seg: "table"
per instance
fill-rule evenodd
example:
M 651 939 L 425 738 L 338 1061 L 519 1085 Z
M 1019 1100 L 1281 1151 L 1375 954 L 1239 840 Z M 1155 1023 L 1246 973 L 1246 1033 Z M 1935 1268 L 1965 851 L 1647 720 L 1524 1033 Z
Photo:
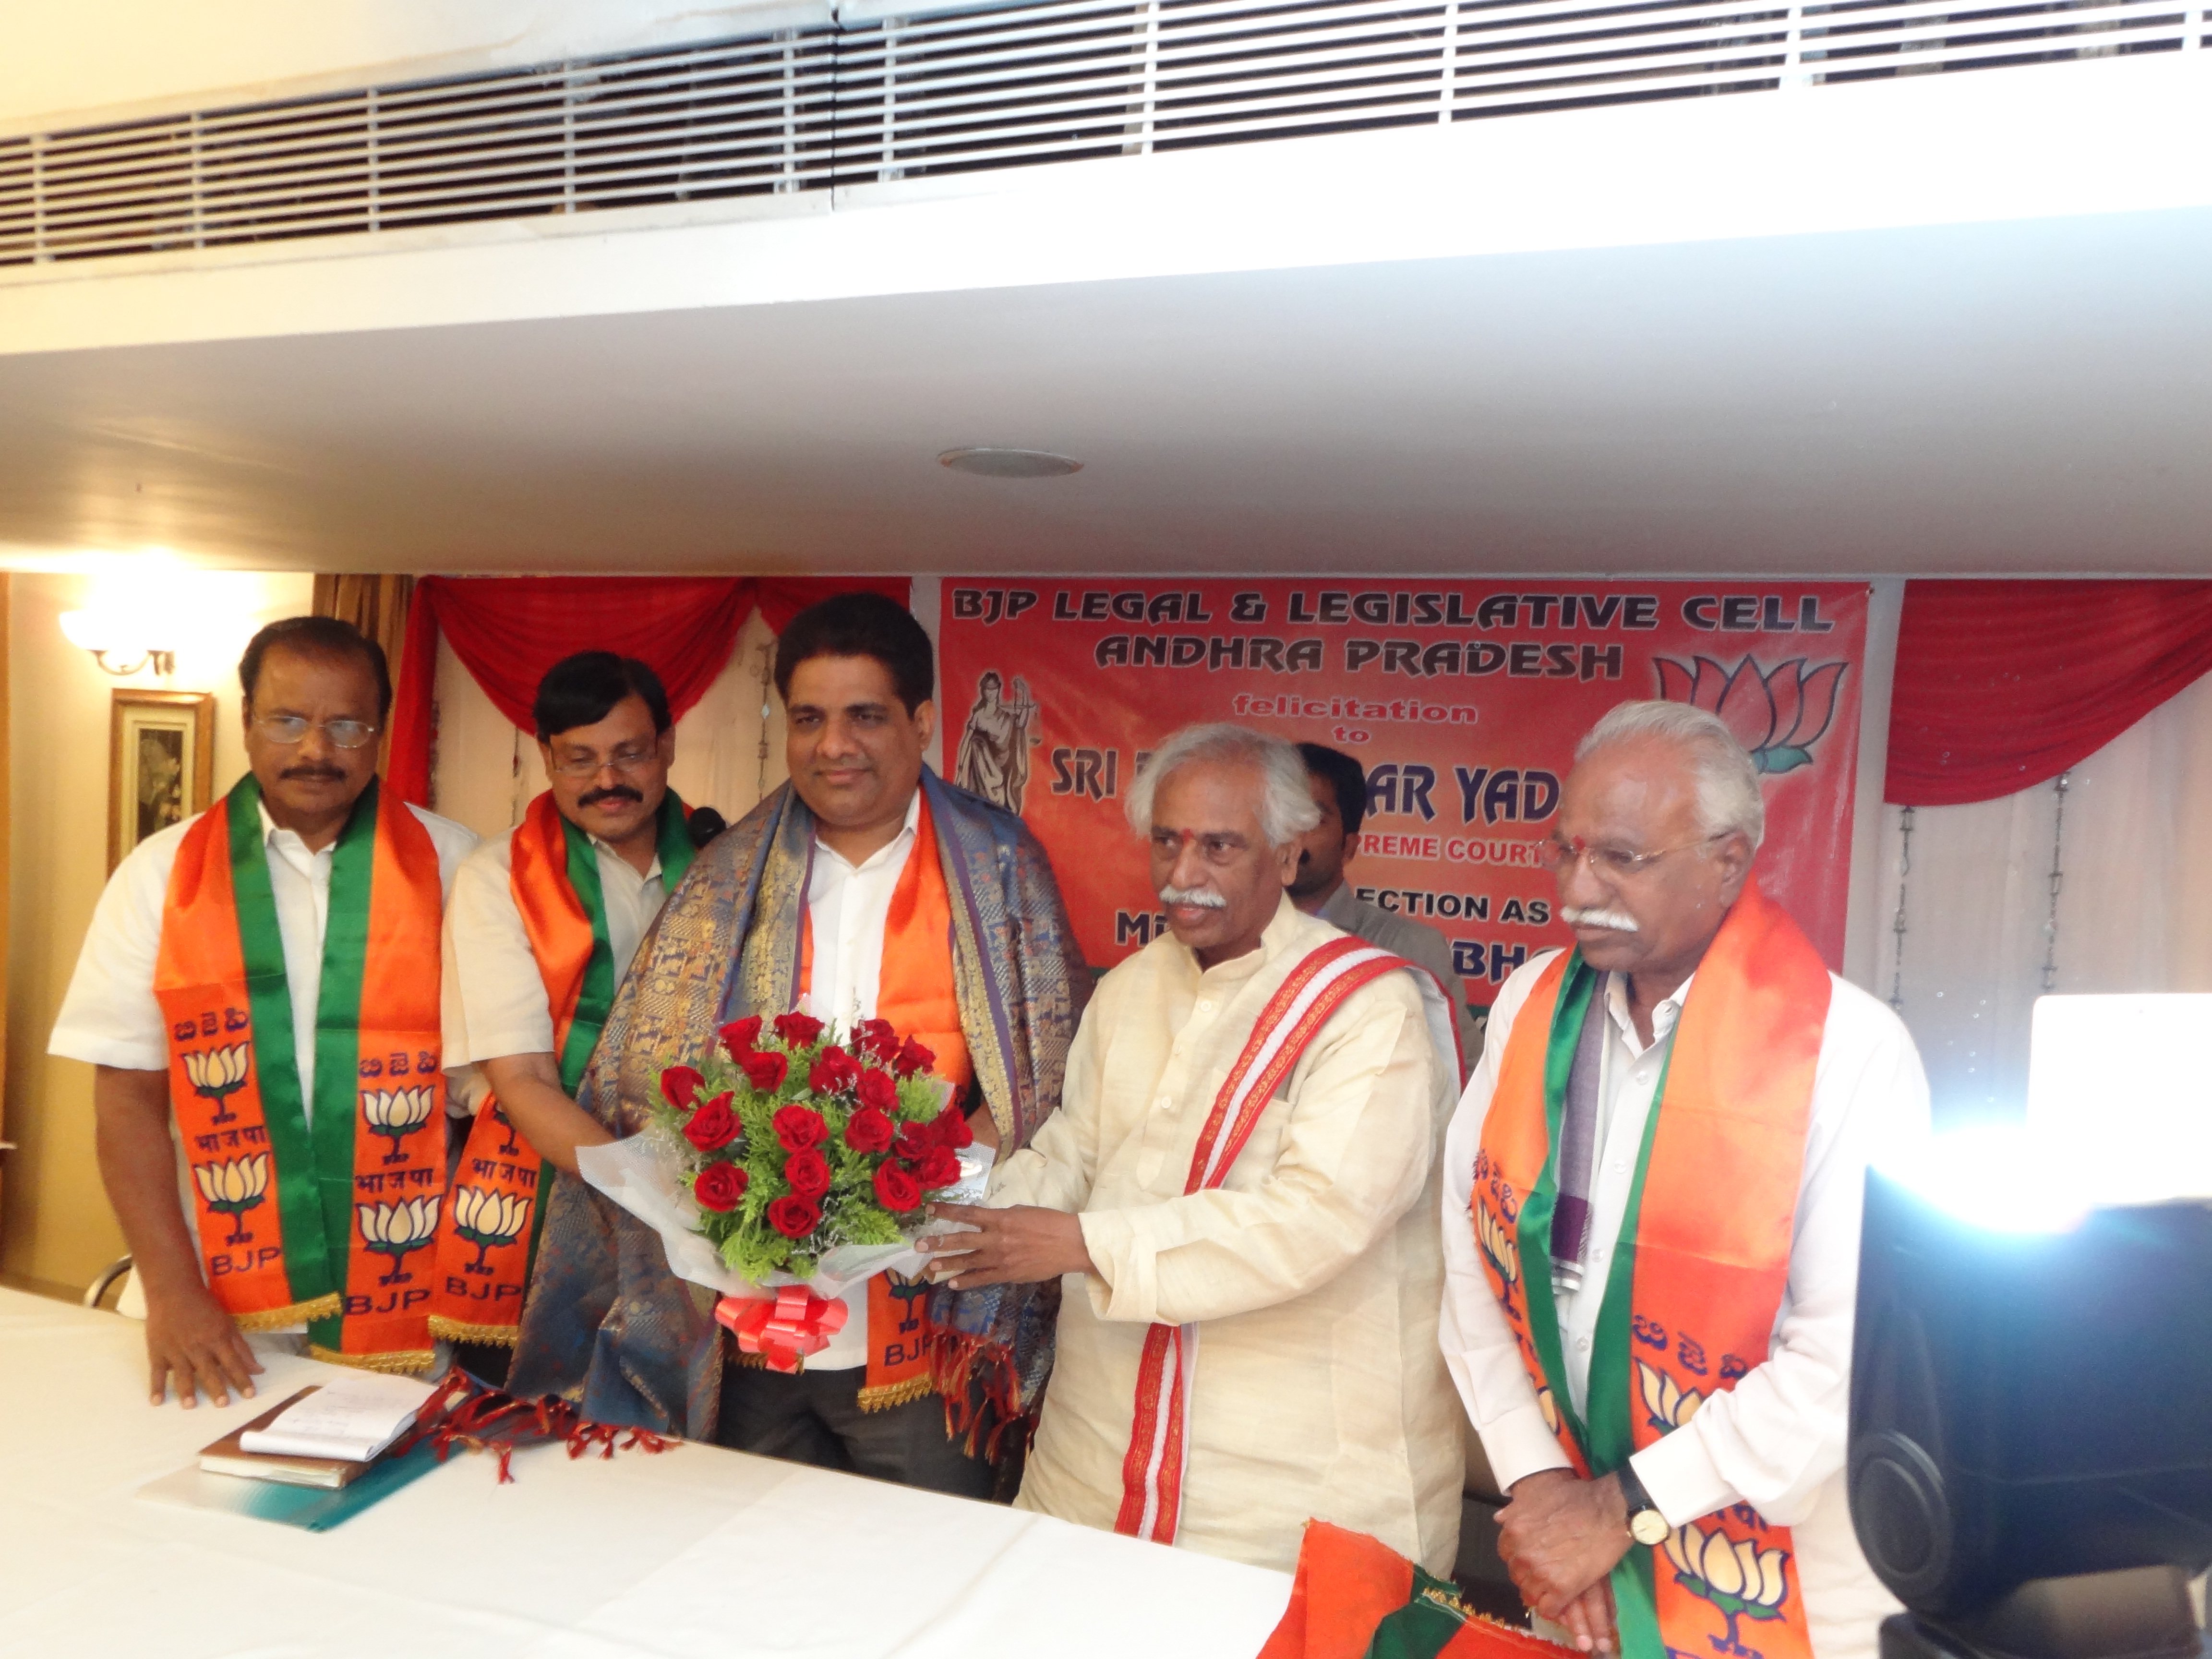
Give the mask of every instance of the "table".
M 191 1462 L 198 1448 L 333 1368 L 264 1349 L 259 1398 L 221 1410 L 147 1404 L 142 1327 L 119 1317 L 0 1289 L 0 1654 L 62 1659 L 68 1656 L 376 1656 L 629 1659 L 775 1654 L 816 1659 L 1081 1659 L 1246 1658 L 1256 1654 L 1288 1600 L 1287 1575 L 1119 1537 L 1010 1510 L 686 1443 L 665 1453 L 571 1462 L 560 1447 L 535 1447 L 515 1456 L 515 1485 L 498 1486 L 490 1457 L 460 1456 L 326 1534 L 135 1500 L 138 1486 Z

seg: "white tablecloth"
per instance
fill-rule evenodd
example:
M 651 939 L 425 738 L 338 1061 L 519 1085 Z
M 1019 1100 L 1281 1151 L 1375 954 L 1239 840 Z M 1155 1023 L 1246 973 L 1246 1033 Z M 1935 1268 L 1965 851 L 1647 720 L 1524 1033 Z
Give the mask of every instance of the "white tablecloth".
M 199 1447 L 331 1369 L 294 1356 L 264 1354 L 258 1401 L 191 1410 L 148 1405 L 141 1326 L 0 1289 L 0 1656 L 186 1659 L 220 1655 L 585 1659 L 770 1654 L 817 1659 L 1244 1659 L 1256 1653 L 1287 1601 L 1286 1575 L 1117 1537 L 1008 1510 L 698 1445 L 571 1462 L 557 1446 L 519 1454 L 514 1485 L 499 1486 L 490 1458 L 462 1455 L 326 1534 L 134 1499 L 144 1482 L 189 1464 Z

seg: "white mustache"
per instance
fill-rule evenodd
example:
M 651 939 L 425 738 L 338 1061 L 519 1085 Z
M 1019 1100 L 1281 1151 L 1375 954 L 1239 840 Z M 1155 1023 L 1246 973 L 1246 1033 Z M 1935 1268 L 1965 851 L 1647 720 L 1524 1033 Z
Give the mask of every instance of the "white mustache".
M 1224 896 L 1217 891 L 1207 889 L 1182 889 L 1169 884 L 1158 889 L 1159 897 L 1164 904 L 1170 906 L 1182 906 L 1211 909 L 1225 909 L 1228 902 Z
M 1630 933 L 1640 932 L 1639 925 L 1634 918 L 1625 912 L 1596 908 L 1561 906 L 1559 914 L 1563 921 L 1571 927 L 1592 927 Z

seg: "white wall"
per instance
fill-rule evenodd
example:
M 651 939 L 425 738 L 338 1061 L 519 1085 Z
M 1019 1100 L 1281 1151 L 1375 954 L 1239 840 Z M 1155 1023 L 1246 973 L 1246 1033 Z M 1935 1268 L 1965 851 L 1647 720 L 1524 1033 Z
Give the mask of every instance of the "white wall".
M 106 876 L 111 692 L 119 685 L 216 693 L 215 790 L 218 795 L 246 771 L 235 662 L 246 640 L 264 622 L 312 608 L 312 577 L 289 574 L 136 573 L 111 579 L 173 619 L 177 673 L 164 680 L 145 672 L 118 681 L 60 635 L 58 614 L 96 602 L 104 587 L 98 575 L 18 574 L 11 579 L 9 765 L 11 790 L 6 1130 L 19 1149 L 9 1154 L 0 1189 L 0 1272 L 51 1283 L 80 1285 L 123 1250 L 120 1235 L 101 1193 L 94 1152 L 90 1066 L 45 1056 L 45 1044 Z

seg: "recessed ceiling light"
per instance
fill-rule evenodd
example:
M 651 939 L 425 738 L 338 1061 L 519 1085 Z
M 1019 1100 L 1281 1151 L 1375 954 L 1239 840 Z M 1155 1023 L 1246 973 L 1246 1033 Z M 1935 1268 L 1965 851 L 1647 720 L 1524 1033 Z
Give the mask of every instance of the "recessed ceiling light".
M 939 454 L 939 462 L 948 468 L 979 476 L 1006 478 L 1030 478 L 1064 476 L 1080 471 L 1083 464 L 1071 457 L 1046 451 L 1001 447 L 973 447 L 952 449 Z

